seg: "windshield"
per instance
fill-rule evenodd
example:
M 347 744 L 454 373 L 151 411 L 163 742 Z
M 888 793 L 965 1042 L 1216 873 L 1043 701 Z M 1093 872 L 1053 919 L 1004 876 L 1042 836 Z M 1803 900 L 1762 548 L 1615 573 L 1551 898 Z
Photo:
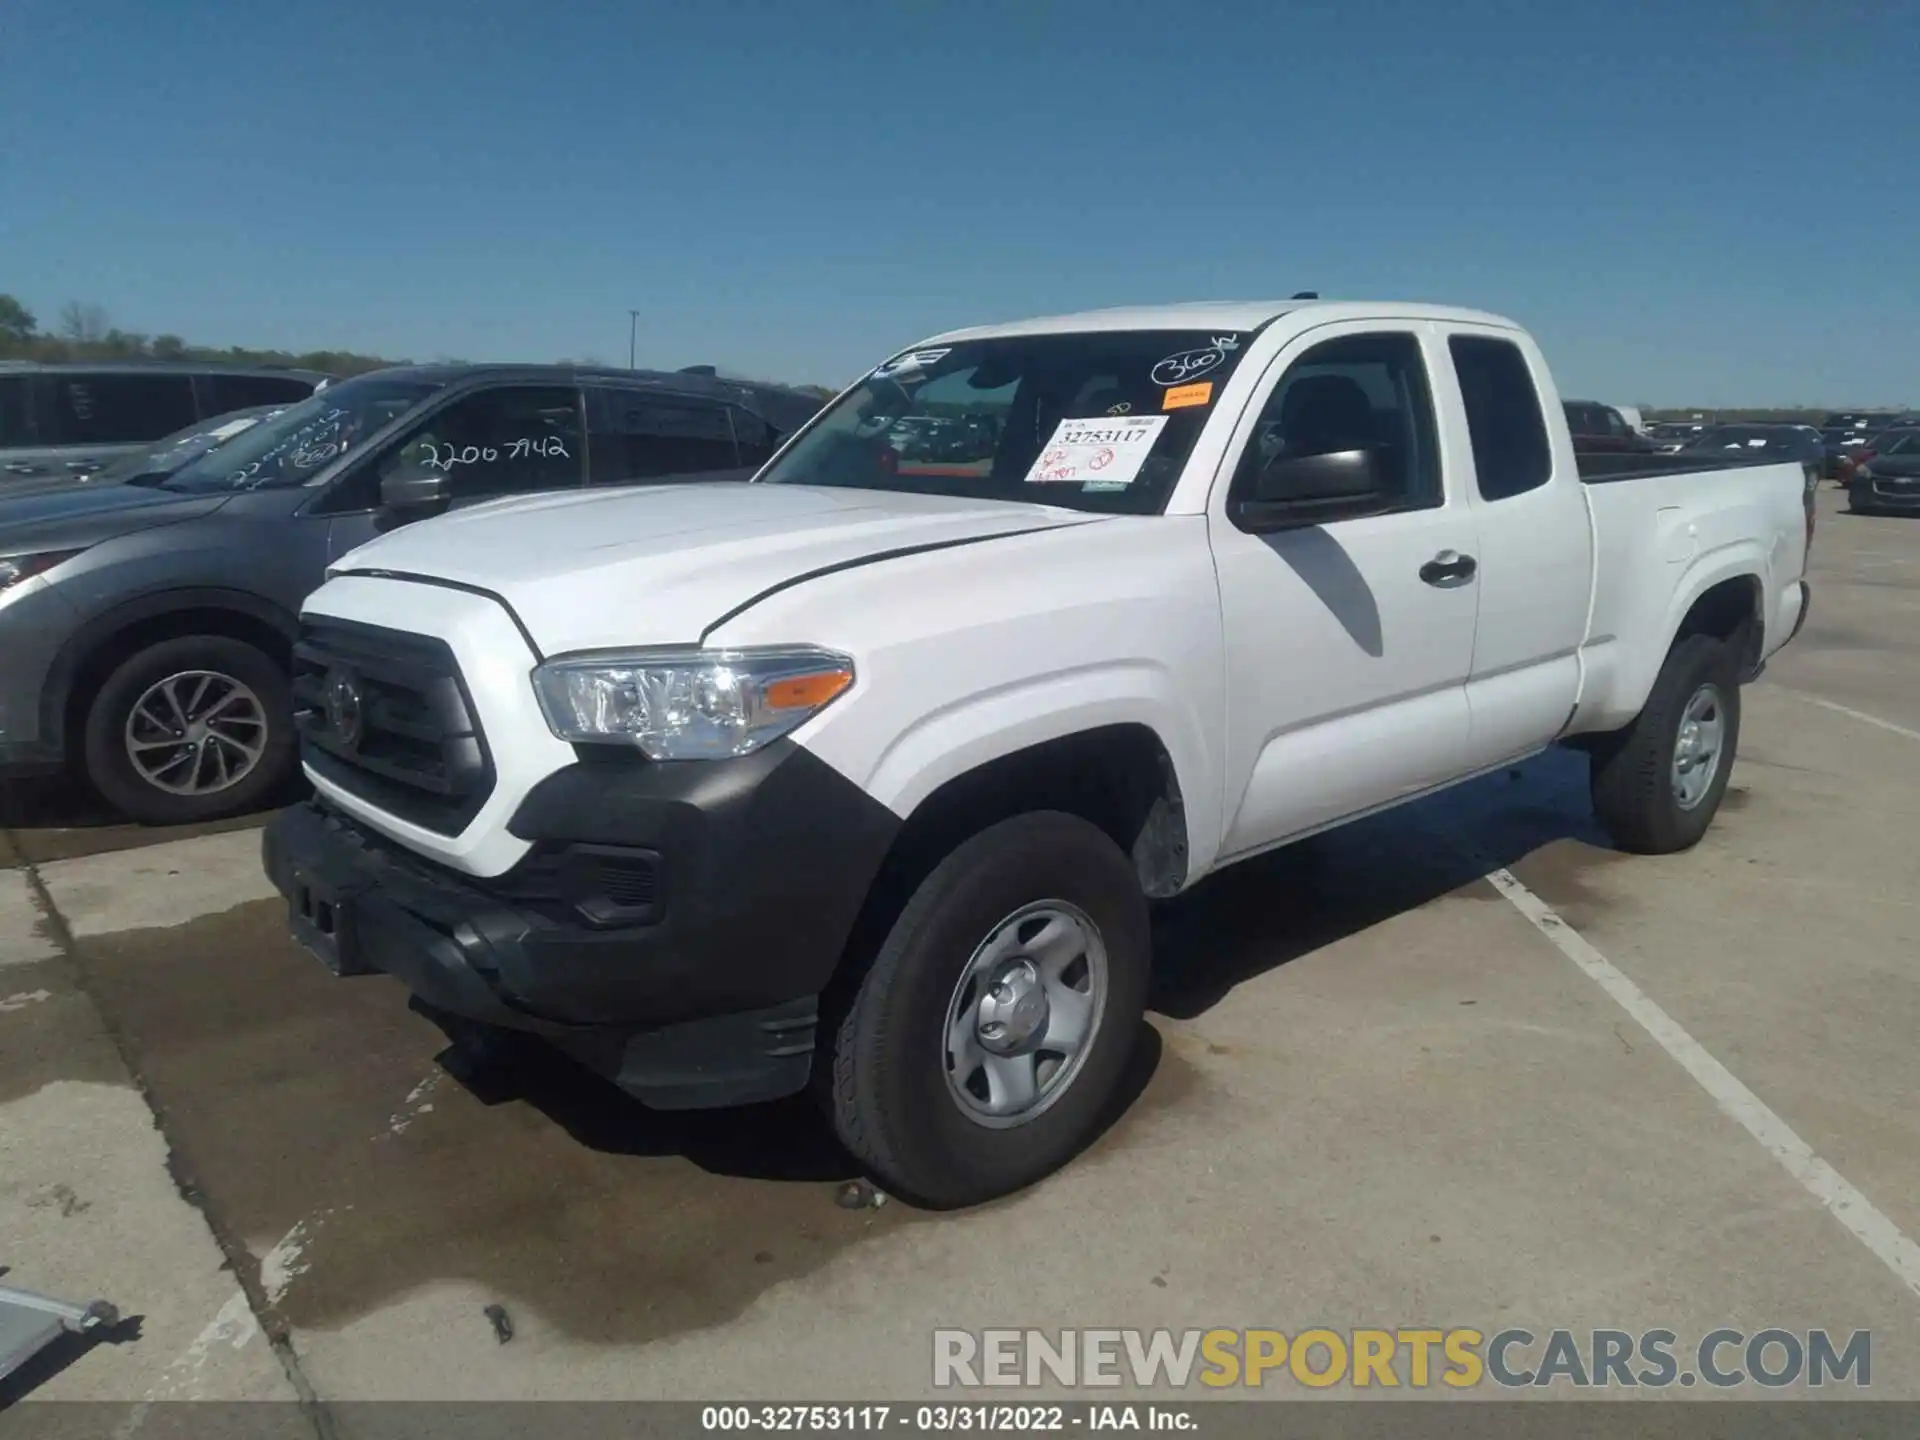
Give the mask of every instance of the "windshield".
M 136 453 L 123 457 L 103 470 L 95 477 L 97 481 L 155 484 L 173 472 L 281 410 L 284 406 L 262 406 L 228 413 L 183 429 Z
M 306 483 L 325 466 L 439 389 L 439 383 L 412 379 L 386 379 L 373 375 L 328 386 L 310 399 L 286 409 L 178 469 L 161 484 L 163 489 L 189 493 L 212 493 L 289 487 Z
M 1001 337 L 924 347 L 889 360 L 848 393 L 757 478 L 759 482 L 815 485 L 1020 501 L 1108 513 L 1150 514 L 1162 511 L 1217 396 L 1244 352 L 1251 332 L 1112 331 Z
M 1920 431 L 1898 432 L 1896 437 L 1891 437 L 1880 453 L 1884 455 L 1920 455 Z

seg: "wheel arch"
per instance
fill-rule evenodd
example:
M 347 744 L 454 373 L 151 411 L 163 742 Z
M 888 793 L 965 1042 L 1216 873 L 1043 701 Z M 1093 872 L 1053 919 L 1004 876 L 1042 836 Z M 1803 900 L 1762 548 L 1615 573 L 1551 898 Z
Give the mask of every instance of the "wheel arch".
M 1709 635 L 1732 647 L 1743 682 L 1757 670 L 1766 636 L 1765 587 L 1758 570 L 1741 567 L 1690 588 L 1696 592 L 1678 617 L 1670 623 L 1666 643 L 1659 651 L 1658 664 L 1683 640 L 1695 634 Z
M 298 628 L 297 617 L 272 601 L 247 592 L 217 587 L 194 587 L 152 593 L 123 602 L 79 627 L 56 655 L 41 699 L 44 733 L 62 735 L 69 756 L 79 754 L 76 743 L 87 705 L 113 669 L 149 644 L 190 635 L 216 635 L 251 643 L 287 669 Z
M 1146 895 L 1173 895 L 1193 873 L 1186 800 L 1172 755 L 1155 728 L 1140 721 L 1122 721 L 1075 730 L 1000 751 L 939 782 L 908 813 L 881 862 L 852 930 L 833 992 L 849 993 L 920 881 L 946 856 L 970 837 L 1003 820 L 1034 811 L 1061 811 L 1090 821 L 1132 857 Z

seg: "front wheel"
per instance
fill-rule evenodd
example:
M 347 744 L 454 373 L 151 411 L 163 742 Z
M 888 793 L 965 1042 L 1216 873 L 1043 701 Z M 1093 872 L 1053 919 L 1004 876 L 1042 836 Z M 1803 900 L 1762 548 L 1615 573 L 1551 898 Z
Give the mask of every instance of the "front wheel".
M 1736 753 L 1740 721 L 1738 673 L 1733 653 L 1725 643 L 1708 635 L 1691 635 L 1677 642 L 1667 657 L 1639 716 L 1628 726 L 1603 738 L 1593 751 L 1590 789 L 1597 817 L 1623 850 L 1646 854 L 1672 853 L 1692 847 L 1704 835 L 1722 801 Z
M 839 1139 L 884 1188 L 931 1209 L 979 1204 L 1031 1184 L 1068 1162 L 1095 1136 L 1117 1095 L 1144 1013 L 1150 957 L 1149 916 L 1132 861 L 1106 834 L 1081 818 L 1041 811 L 996 824 L 962 844 L 918 885 L 836 1028 L 828 1104 Z
M 85 721 L 84 756 L 87 778 L 103 799 L 124 817 L 150 826 L 203 822 L 258 809 L 289 781 L 296 763 L 289 684 L 282 668 L 258 647 L 225 636 L 187 636 L 163 641 L 133 654 L 112 670 L 92 699 Z

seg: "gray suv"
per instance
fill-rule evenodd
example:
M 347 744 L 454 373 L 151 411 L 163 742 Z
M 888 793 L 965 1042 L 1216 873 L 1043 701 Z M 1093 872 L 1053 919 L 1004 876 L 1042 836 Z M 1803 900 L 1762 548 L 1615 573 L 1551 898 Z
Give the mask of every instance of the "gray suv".
M 0 499 L 0 777 L 74 769 L 121 815 L 153 825 L 202 821 L 259 807 L 296 772 L 290 677 L 299 606 L 331 563 L 388 528 L 469 503 L 530 491 L 694 479 L 747 479 L 823 402 L 808 393 L 697 374 L 500 366 L 428 366 L 391 368 L 333 384 L 168 474 L 123 484 L 77 485 Z
M 308 398 L 330 381 L 320 372 L 254 369 L 181 362 L 143 362 L 70 364 L 0 361 L 0 498 L 13 481 L 86 477 L 115 459 L 202 420 L 249 407 L 290 404 Z

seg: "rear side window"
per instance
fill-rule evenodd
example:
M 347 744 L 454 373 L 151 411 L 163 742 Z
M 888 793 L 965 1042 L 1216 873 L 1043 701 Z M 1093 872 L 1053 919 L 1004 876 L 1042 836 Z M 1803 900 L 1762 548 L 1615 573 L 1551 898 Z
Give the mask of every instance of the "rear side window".
M 191 380 L 187 374 L 101 374 L 55 375 L 51 379 L 54 443 L 65 445 L 120 445 L 154 441 L 194 423 L 197 418 Z
M 292 404 L 307 398 L 314 392 L 312 383 L 293 377 L 214 374 L 200 377 L 200 383 L 206 400 L 205 413 L 211 416 L 256 406 Z
M 735 444 L 734 422 L 728 404 L 692 397 L 650 394 L 608 388 L 589 390 L 590 454 L 591 481 L 596 484 L 619 484 L 738 469 L 743 465 Z
M 25 376 L 0 377 L 0 448 L 25 447 L 33 443 L 29 407 L 31 381 Z
M 1545 484 L 1551 473 L 1551 453 L 1540 403 L 1525 358 L 1517 346 L 1507 341 L 1479 336 L 1452 336 L 1448 344 L 1463 397 L 1480 496 L 1489 501 L 1517 496 Z

